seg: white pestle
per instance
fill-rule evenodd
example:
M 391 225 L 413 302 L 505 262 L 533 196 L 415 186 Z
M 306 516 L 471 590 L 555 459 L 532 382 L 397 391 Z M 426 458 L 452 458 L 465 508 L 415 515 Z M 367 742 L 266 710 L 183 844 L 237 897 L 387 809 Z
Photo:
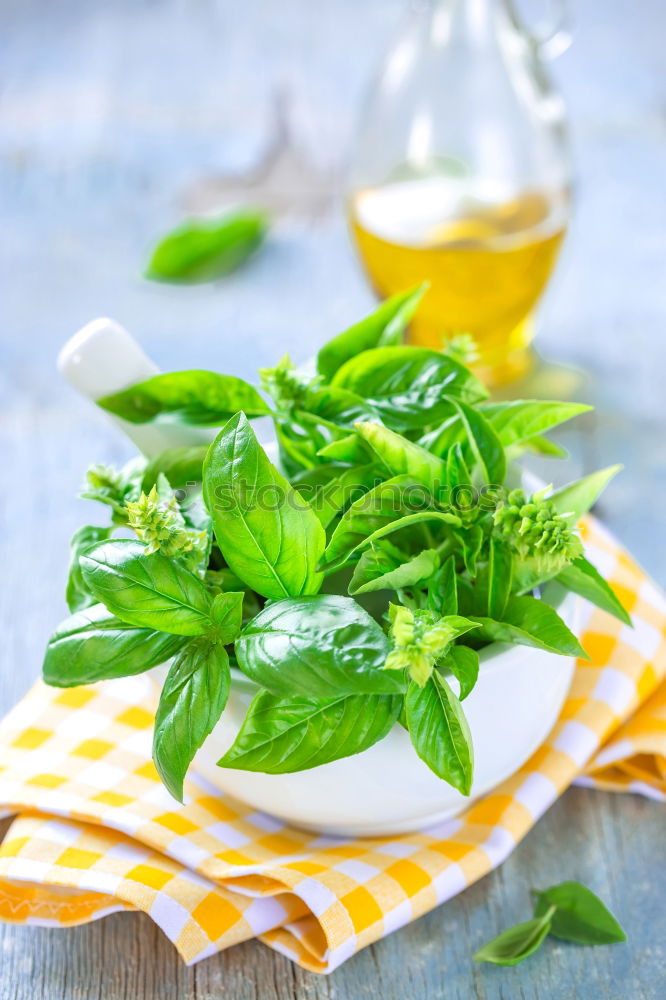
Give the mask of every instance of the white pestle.
M 107 395 L 121 391 L 138 382 L 159 374 L 159 369 L 145 353 L 140 345 L 123 326 L 108 318 L 99 318 L 88 323 L 66 342 L 59 354 L 57 361 L 58 370 L 77 391 L 94 402 Z M 167 448 L 205 444 L 213 439 L 216 430 L 189 426 L 176 423 L 156 423 L 134 424 L 108 413 L 108 417 L 126 434 L 146 457 L 151 457 Z

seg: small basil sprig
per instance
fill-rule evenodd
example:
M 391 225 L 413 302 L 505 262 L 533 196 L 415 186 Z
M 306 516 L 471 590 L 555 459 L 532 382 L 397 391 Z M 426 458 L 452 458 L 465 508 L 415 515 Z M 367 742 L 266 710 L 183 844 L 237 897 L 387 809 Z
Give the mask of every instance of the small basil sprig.
M 190 219 L 165 236 L 153 250 L 145 275 L 149 279 L 168 282 L 183 283 L 205 282 L 227 274 L 241 266 L 257 249 L 264 240 L 268 229 L 268 217 L 261 211 L 244 209 L 216 219 Z
M 533 891 L 536 898 L 534 918 L 508 929 L 479 949 L 474 956 L 475 961 L 507 966 L 516 965 L 537 951 L 548 935 L 580 944 L 595 945 L 616 943 L 626 941 L 626 936 L 621 926 L 602 901 L 588 888 L 578 882 L 567 881 L 543 891 Z

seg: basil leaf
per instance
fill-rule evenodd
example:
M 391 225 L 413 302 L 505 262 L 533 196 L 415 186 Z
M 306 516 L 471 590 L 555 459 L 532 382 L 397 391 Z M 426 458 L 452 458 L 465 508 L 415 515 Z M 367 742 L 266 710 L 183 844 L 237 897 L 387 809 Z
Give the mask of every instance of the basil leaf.
M 555 907 L 549 907 L 543 915 L 508 929 L 479 949 L 473 957 L 474 961 L 506 966 L 516 965 L 537 951 L 550 931 L 552 917 L 555 912 Z
M 628 625 L 632 625 L 631 618 L 610 587 L 592 564 L 582 557 L 575 560 L 554 578 L 568 590 L 580 595 L 587 600 L 606 611 Z
M 451 646 L 445 658 L 441 664 L 442 669 L 448 670 L 459 682 L 460 688 L 459 700 L 463 701 L 472 691 L 477 681 L 479 670 L 479 657 L 477 651 L 465 646 L 456 644 Z
M 397 433 L 379 424 L 370 422 L 360 422 L 355 425 L 357 433 L 367 442 L 387 469 L 391 476 L 410 475 L 425 486 L 436 497 L 446 482 L 446 467 L 442 461 L 423 448 Z
M 366 463 L 374 458 L 373 452 L 357 434 L 353 433 L 331 442 L 317 450 L 317 456 L 332 461 L 350 463 Z
M 573 881 L 566 881 L 543 891 L 532 890 L 536 898 L 535 915 L 539 918 L 553 907 L 557 907 L 551 921 L 549 933 L 558 938 L 586 945 L 599 945 L 626 941 L 626 934 L 618 922 L 605 905 L 590 889 L 580 883 Z
M 357 565 L 349 586 L 349 593 L 353 595 L 382 590 L 399 590 L 412 587 L 430 578 L 439 566 L 439 556 L 436 550 L 425 549 L 410 559 L 397 564 L 382 548 L 371 548 L 363 553 Z
M 512 576 L 512 555 L 508 547 L 499 540 L 491 537 L 489 547 L 487 610 L 488 617 L 496 620 L 501 621 L 511 592 Z
M 452 405 L 450 397 L 473 403 L 488 396 L 484 386 L 465 368 L 444 354 L 423 347 L 387 347 L 363 352 L 347 361 L 334 377 L 332 384 L 348 389 L 369 400 L 380 412 L 387 426 L 399 431 L 418 428 L 435 423 L 451 415 Z
M 455 565 L 455 557 L 451 556 L 446 561 L 434 577 L 428 582 L 427 603 L 427 609 L 441 616 L 456 615 L 458 611 L 457 580 Z
M 496 432 L 502 444 L 506 447 L 538 437 L 545 432 L 585 412 L 592 410 L 592 406 L 584 404 L 542 400 L 515 400 L 511 401 L 486 404 L 481 405 L 480 411 Z
M 218 763 L 224 767 L 275 774 L 305 770 L 364 751 L 386 736 L 398 718 L 402 702 L 402 696 L 372 695 L 349 695 L 326 701 L 294 696 L 280 698 L 263 690 L 253 699 L 235 742 Z
M 102 680 L 133 675 L 144 672 L 172 657 L 183 646 L 184 638 L 125 623 L 115 617 L 100 603 L 73 614 L 59 625 L 49 640 L 42 669 L 44 681 L 51 686 L 66 687 L 95 683 Z
M 554 609 L 543 601 L 530 596 L 514 597 L 508 599 L 501 623 L 486 617 L 467 616 L 481 625 L 480 629 L 473 633 L 474 640 L 480 639 L 492 642 L 496 641 L 521 644 L 570 656 L 589 658 L 574 635 L 568 628 Z
M 373 348 L 399 344 L 403 333 L 406 328 L 427 288 L 425 283 L 417 287 L 393 296 L 380 305 L 373 313 L 335 337 L 322 347 L 317 356 L 317 371 L 330 381 L 341 365 L 361 352 Z
M 435 671 L 422 687 L 410 680 L 405 699 L 407 725 L 411 740 L 418 755 L 436 775 L 446 781 L 464 795 L 470 795 L 473 772 L 473 751 L 470 731 L 459 700 L 441 675 Z
M 317 386 L 307 389 L 297 411 L 304 410 L 321 420 L 337 427 L 346 427 L 351 428 L 359 420 L 379 419 L 379 413 L 373 406 L 360 396 L 348 390 L 331 386 Z
M 402 517 L 409 509 L 410 501 L 413 497 L 414 505 L 423 506 L 429 504 L 431 499 L 421 484 L 409 476 L 398 476 L 378 485 L 350 505 L 341 518 L 327 545 L 321 564 L 326 569 L 342 564 L 353 550 L 362 543 L 378 529 Z
M 310 502 L 312 507 L 325 529 L 338 514 L 364 495 L 378 483 L 379 476 L 374 465 L 370 464 L 344 469 L 338 473 L 335 479 L 331 480 Z
M 166 678 L 156 713 L 153 741 L 153 759 L 159 775 L 172 796 L 183 802 L 183 783 L 187 770 L 195 755 L 218 721 L 226 705 L 230 688 L 230 671 L 228 654 L 221 644 L 197 640 L 187 644 L 173 663 Z
M 85 584 L 80 566 L 80 556 L 90 546 L 110 537 L 113 530 L 111 527 L 83 526 L 73 534 L 70 544 L 70 560 L 65 597 L 70 612 L 74 613 L 90 606 L 96 602 Z
M 100 543 L 81 556 L 81 566 L 85 582 L 97 600 L 105 605 L 110 612 L 125 622 L 179 635 L 204 635 L 210 627 L 211 597 L 201 580 L 174 560 L 156 552 L 145 556 L 145 546 L 128 538 Z
M 268 220 L 265 213 L 255 210 L 243 209 L 216 219 L 190 219 L 172 231 L 160 241 L 152 253 L 145 276 L 153 280 L 181 283 L 204 282 L 228 274 L 243 264 L 256 250 L 264 240 L 268 227 Z
M 190 370 L 154 376 L 117 393 L 106 396 L 96 401 L 98 405 L 113 414 L 133 423 L 146 423 L 165 416 L 189 424 L 211 426 L 222 424 L 238 411 L 242 410 L 251 417 L 269 414 L 270 409 L 257 390 L 240 378 L 202 370 Z
M 538 435 L 511 446 L 508 446 L 506 450 L 507 462 L 510 464 L 513 459 L 518 457 L 525 451 L 544 456 L 558 458 L 567 458 L 568 454 L 567 450 L 561 446 L 545 437 Z
M 176 447 L 162 451 L 151 459 L 145 467 L 142 480 L 142 490 L 147 493 L 158 480 L 159 475 L 164 475 L 174 490 L 194 482 L 202 482 L 202 467 L 209 445 L 190 447 Z
M 477 561 L 480 555 L 483 546 L 484 536 L 482 530 L 478 524 L 473 524 L 460 534 L 460 540 L 462 545 L 463 555 L 466 570 L 472 578 L 476 577 Z
M 454 413 L 441 424 L 429 431 L 418 439 L 418 443 L 435 456 L 445 458 L 456 443 L 462 442 L 465 437 L 465 430 L 458 413 Z
M 368 693 L 394 693 L 402 689 L 402 679 L 382 669 L 391 645 L 381 627 L 352 598 L 335 595 L 320 595 L 271 602 L 246 626 L 236 644 L 236 655 L 240 669 L 259 685 L 280 696 L 296 695 L 328 700 L 343 694 Z
M 211 608 L 210 616 L 214 626 L 210 634 L 210 638 L 219 643 L 226 645 L 236 640 L 241 632 L 244 592 L 223 592 L 214 597 Z
M 554 492 L 548 499 L 553 503 L 556 513 L 566 518 L 568 525 L 573 527 L 580 519 L 593 505 L 610 480 L 622 469 L 622 465 L 615 465 L 591 474 L 564 487 Z
M 322 579 L 316 567 L 325 547 L 325 534 L 316 514 L 269 461 L 244 414 L 239 413 L 228 422 L 210 447 L 204 466 L 204 497 L 212 517 L 216 540 L 228 566 L 248 586 L 264 597 L 276 599 L 318 592 Z
M 480 411 L 468 406 L 461 400 L 452 400 L 460 416 L 473 455 L 486 484 L 502 485 L 506 475 L 506 461 L 503 446 L 491 425 L 485 420 Z

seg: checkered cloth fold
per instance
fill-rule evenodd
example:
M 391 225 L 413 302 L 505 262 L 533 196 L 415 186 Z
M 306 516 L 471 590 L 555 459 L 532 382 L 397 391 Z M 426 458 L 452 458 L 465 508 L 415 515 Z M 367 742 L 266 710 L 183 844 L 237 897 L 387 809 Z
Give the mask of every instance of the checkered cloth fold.
M 225 798 L 194 774 L 187 782 L 185 806 L 176 806 L 159 781 L 150 758 L 152 719 L 148 678 L 135 677 L 84 688 L 61 690 L 37 684 L 0 725 L 0 806 L 15 817 L 0 848 L 0 918 L 18 923 L 65 926 L 83 923 L 120 910 L 144 910 L 164 930 L 186 962 L 193 963 L 235 943 L 255 936 L 310 970 L 329 973 L 359 949 L 412 920 L 468 886 L 504 860 L 543 813 L 574 780 L 600 788 L 639 792 L 664 801 L 666 790 L 666 599 L 598 523 L 590 521 L 585 528 L 587 553 L 633 615 L 633 629 L 588 606 L 582 641 L 592 660 L 579 662 L 562 715 L 545 743 L 517 773 L 454 820 L 412 835 L 361 840 L 316 837 Z

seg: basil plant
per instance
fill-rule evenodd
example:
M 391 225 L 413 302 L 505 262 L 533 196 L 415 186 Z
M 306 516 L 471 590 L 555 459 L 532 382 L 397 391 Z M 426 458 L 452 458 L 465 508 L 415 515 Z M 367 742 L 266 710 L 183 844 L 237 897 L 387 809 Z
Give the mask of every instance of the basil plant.
M 210 447 L 172 448 L 147 461 L 138 458 L 120 471 L 96 465 L 89 470 L 84 495 L 108 506 L 108 526 L 83 526 L 73 537 L 67 597 L 71 613 L 50 638 L 42 671 L 47 684 L 66 687 L 137 674 L 170 660 L 155 720 L 153 755 L 158 772 L 172 795 L 181 801 L 186 768 L 224 711 L 235 671 L 254 681 L 258 689 L 232 747 L 218 765 L 273 774 L 299 771 L 362 752 L 385 737 L 397 722 L 408 730 L 415 752 L 435 774 L 467 796 L 473 778 L 473 749 L 463 704 L 477 682 L 480 649 L 498 640 L 572 656 L 585 655 L 576 638 L 557 614 L 555 592 L 574 591 L 626 622 L 626 613 L 604 580 L 587 560 L 575 526 L 617 469 L 608 468 L 555 491 L 526 492 L 514 461 L 522 451 L 558 452 L 543 434 L 588 409 L 586 405 L 549 401 L 488 402 L 485 386 L 451 353 L 402 344 L 402 336 L 424 290 L 420 288 L 395 297 L 321 348 L 313 373 L 295 369 L 287 357 L 261 375 L 261 392 L 237 377 L 198 370 L 159 375 L 98 401 L 104 409 L 131 422 L 170 421 L 221 428 Z M 252 419 L 268 416 L 273 419 L 280 463 L 271 460 L 254 433 Z

